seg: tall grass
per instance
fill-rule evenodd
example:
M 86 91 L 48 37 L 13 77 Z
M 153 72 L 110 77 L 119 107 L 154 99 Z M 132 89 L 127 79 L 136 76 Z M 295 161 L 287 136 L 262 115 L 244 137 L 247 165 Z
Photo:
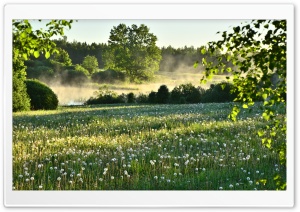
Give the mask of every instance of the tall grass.
M 13 186 L 15 190 L 276 190 L 273 178 L 274 174 L 287 171 L 279 163 L 278 155 L 263 146 L 256 132 L 265 125 L 259 115 L 260 111 L 259 104 L 255 106 L 251 112 L 244 110 L 236 123 L 227 119 L 231 106 L 229 102 L 225 104 L 164 105 L 149 105 L 82 107 L 67 108 L 63 107 L 56 111 L 41 111 L 18 113 L 13 113 Z M 278 135 L 276 143 L 286 142 L 285 135 Z

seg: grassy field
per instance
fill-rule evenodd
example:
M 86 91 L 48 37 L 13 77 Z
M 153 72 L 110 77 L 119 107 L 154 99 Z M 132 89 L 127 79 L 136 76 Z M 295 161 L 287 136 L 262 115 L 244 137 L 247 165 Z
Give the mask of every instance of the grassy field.
M 254 107 L 252 112 L 242 111 L 237 122 L 231 122 L 227 117 L 231 107 L 230 103 L 222 104 L 166 105 L 114 105 L 91 107 L 84 106 L 78 107 L 61 107 L 55 111 L 36 111 L 17 113 L 13 113 L 13 189 L 18 190 L 276 190 L 273 178 L 276 173 L 285 174 L 286 170 L 280 166 L 277 154 L 262 146 L 256 132 L 264 126 L 263 121 L 259 114 L 261 112 L 258 105 Z M 285 135 L 278 135 L 275 143 L 285 142 Z

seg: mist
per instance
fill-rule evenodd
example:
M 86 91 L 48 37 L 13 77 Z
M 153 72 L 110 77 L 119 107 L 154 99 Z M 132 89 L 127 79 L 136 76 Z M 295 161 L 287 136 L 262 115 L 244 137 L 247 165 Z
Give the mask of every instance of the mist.
M 157 92 L 161 85 L 166 85 L 171 92 L 178 85 L 190 83 L 197 87 L 199 86 L 205 89 L 208 89 L 210 85 L 225 80 L 225 76 L 217 75 L 214 80 L 211 81 L 206 84 L 200 84 L 200 80 L 202 77 L 202 71 L 203 67 L 194 68 L 193 66 L 188 66 L 181 62 L 172 72 L 164 71 L 160 71 L 156 73 L 153 80 L 149 82 L 145 82 L 141 84 L 128 83 L 124 82 L 112 83 L 103 83 L 95 84 L 97 83 L 86 82 L 82 84 L 74 85 L 67 85 L 61 84 L 59 80 L 48 82 L 49 87 L 51 88 L 58 97 L 59 103 L 61 105 L 81 105 L 90 98 L 96 96 L 96 92 L 100 89 L 107 89 L 113 91 L 118 94 L 127 94 L 131 92 L 137 95 L 142 93 L 143 94 L 148 94 L 152 91 Z M 44 78 L 42 81 L 47 82 Z

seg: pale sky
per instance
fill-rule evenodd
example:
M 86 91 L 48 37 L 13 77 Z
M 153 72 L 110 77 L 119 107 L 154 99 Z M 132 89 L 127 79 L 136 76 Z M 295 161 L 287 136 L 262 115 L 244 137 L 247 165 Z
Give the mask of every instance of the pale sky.
M 89 44 L 94 43 L 107 43 L 109 38 L 110 32 L 113 27 L 123 23 L 130 27 L 133 24 L 139 25 L 144 24 L 150 28 L 150 32 L 157 36 L 158 40 L 156 44 L 160 47 L 172 45 L 170 46 L 177 48 L 188 46 L 199 47 L 206 44 L 207 42 L 222 39 L 221 34 L 215 34 L 219 31 L 221 32 L 229 30 L 231 27 L 239 25 L 246 21 L 240 20 L 181 20 L 167 19 L 159 20 L 155 19 L 147 20 L 106 20 L 102 19 L 100 20 L 80 20 L 72 23 L 72 28 L 69 30 L 65 30 L 65 34 L 68 38 L 68 42 L 72 42 L 74 40 L 81 42 L 85 42 Z M 33 21 L 31 22 L 34 29 L 41 28 L 45 28 L 45 24 L 49 21 L 45 20 L 43 22 Z

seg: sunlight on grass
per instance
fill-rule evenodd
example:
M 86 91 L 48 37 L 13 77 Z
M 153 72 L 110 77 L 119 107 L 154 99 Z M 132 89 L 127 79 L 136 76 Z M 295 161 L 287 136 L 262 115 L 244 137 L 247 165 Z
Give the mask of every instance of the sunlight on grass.
M 221 190 L 275 190 L 276 186 L 272 180 L 275 173 L 286 173 L 279 164 L 277 154 L 263 147 L 259 138 L 256 133 L 264 124 L 263 120 L 257 115 L 260 111 L 259 106 L 255 106 L 252 112 L 243 111 L 237 122 L 232 122 L 226 118 L 230 111 L 230 104 L 163 105 L 116 106 L 86 107 L 63 107 L 56 111 L 38 111 L 14 113 L 13 118 L 13 185 L 15 190 Z M 286 141 L 282 135 L 278 135 L 276 142 L 279 144 Z M 267 179 L 266 184 L 259 183 L 261 179 Z

